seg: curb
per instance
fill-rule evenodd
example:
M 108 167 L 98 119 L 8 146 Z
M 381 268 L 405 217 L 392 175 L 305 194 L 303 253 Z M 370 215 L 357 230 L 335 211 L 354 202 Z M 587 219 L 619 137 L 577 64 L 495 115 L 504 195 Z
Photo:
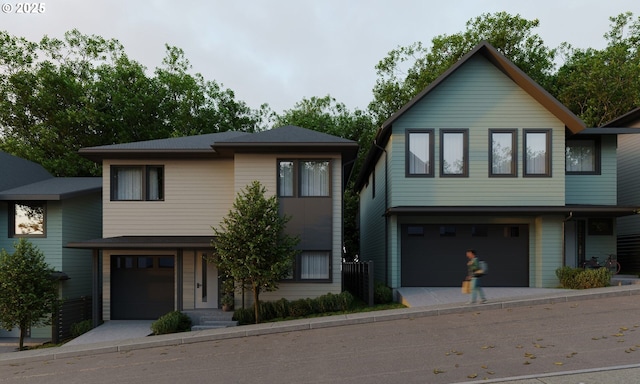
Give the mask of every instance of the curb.
M 640 295 L 640 285 L 628 285 L 585 290 L 570 290 L 566 292 L 546 294 L 528 298 L 524 297 L 505 298 L 498 302 L 485 304 L 467 305 L 459 303 L 424 307 L 415 307 L 340 315 L 242 326 L 237 327 L 214 329 L 123 340 L 103 342 L 65 347 L 56 347 L 0 354 L 0 365 L 52 360 L 117 352 L 122 352 L 159 347 L 197 343 L 272 334 L 353 325 L 453 314 L 490 310 L 514 308 L 528 306 L 570 302 L 604 298 Z

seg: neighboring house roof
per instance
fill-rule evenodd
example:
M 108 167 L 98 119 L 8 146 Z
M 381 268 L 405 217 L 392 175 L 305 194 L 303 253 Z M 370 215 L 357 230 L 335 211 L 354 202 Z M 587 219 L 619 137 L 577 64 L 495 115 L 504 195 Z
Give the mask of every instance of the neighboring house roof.
M 53 178 L 48 179 L 6 190 L 0 192 L 0 200 L 62 200 L 91 193 L 100 192 L 102 189 L 102 177 L 65 177 Z
M 603 127 L 627 127 L 637 122 L 640 122 L 640 107 L 635 109 L 634 109 L 629 112 L 610 121 L 601 126 Z
M 0 151 L 0 191 L 17 187 L 23 185 L 28 184 L 54 177 L 40 165 L 25 159 Z
M 390 136 L 393 123 L 401 116 L 432 91 L 474 56 L 479 55 L 483 56 L 498 69 L 508 77 L 561 121 L 569 131 L 575 134 L 585 129 L 585 123 L 549 93 L 487 42 L 483 41 L 466 54 L 422 91 L 384 122 L 377 132 L 375 140 L 377 145 L 384 147 Z M 375 145 L 370 148 L 360 173 L 356 181 L 356 190 L 360 190 L 364 186 L 373 167 L 381 155 L 382 150 Z
M 66 245 L 67 248 L 96 249 L 168 249 L 185 248 L 204 249 L 212 247 L 211 243 L 214 238 L 213 236 L 120 236 L 114 237 L 89 240 L 78 242 L 71 242 Z

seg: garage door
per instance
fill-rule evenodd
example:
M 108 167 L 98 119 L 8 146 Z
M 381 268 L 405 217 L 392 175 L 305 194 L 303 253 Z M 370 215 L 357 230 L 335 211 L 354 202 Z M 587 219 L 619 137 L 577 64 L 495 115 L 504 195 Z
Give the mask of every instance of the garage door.
M 529 287 L 528 225 L 465 225 L 403 225 L 401 237 L 402 244 L 401 277 L 402 286 L 447 287 L 459 286 L 466 275 L 466 257 L 464 252 L 468 249 L 476 249 L 479 258 L 488 261 L 491 273 L 481 279 L 484 286 L 505 287 Z
M 117 320 L 132 319 L 157 319 L 162 315 L 174 309 L 174 256 L 127 256 L 119 255 L 111 258 L 111 319 Z

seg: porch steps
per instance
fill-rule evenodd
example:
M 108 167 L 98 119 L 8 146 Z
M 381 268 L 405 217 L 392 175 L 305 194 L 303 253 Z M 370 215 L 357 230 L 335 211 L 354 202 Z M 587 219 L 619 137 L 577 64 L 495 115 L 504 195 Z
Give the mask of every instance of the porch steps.
M 625 285 L 640 284 L 640 278 L 636 275 L 616 275 L 612 276 L 610 284 L 613 286 Z
M 223 328 L 237 326 L 237 321 L 232 321 L 233 312 L 225 312 L 213 309 L 214 310 L 202 310 L 182 311 L 192 319 L 192 324 L 191 331 L 210 329 Z
M 191 329 L 193 331 L 211 329 L 224 328 L 229 327 L 233 327 L 237 326 L 237 321 L 212 320 L 204 320 L 200 319 L 200 324 L 192 326 Z

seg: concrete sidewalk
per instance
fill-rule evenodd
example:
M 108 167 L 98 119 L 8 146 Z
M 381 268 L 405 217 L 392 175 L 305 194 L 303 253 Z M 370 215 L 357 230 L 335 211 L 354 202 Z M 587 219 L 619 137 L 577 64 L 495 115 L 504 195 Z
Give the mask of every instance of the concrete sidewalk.
M 458 288 L 434 288 L 421 292 L 423 297 L 432 297 L 420 302 L 414 296 L 413 306 L 408 308 L 305 319 L 190 332 L 158 336 L 129 338 L 121 340 L 102 340 L 88 344 L 69 344 L 56 348 L 48 348 L 0 354 L 0 365 L 13 364 L 35 361 L 43 361 L 81 356 L 136 350 L 156 347 L 177 345 L 270 334 L 367 323 L 469 312 L 565 302 L 570 302 L 600 298 L 627 296 L 631 297 L 640 295 L 640 285 L 625 285 L 587 290 L 572 290 L 526 289 L 522 292 L 508 288 L 485 288 L 489 303 L 482 305 L 465 305 L 467 296 L 460 293 Z M 541 375 L 533 377 L 503 379 L 481 382 L 509 382 L 521 384 L 546 383 L 560 384 L 567 383 L 579 383 L 572 377 L 599 372 L 606 372 L 606 381 L 589 381 L 592 382 L 623 383 L 636 382 L 623 379 L 629 375 L 638 375 L 639 367 L 613 368 L 575 372 L 568 372 L 551 376 Z M 403 289 L 399 291 L 402 297 L 410 297 L 418 292 Z M 556 377 L 571 377 L 571 381 L 557 381 Z M 114 323 L 112 330 L 116 330 L 119 325 Z M 146 331 L 143 324 L 140 329 Z

